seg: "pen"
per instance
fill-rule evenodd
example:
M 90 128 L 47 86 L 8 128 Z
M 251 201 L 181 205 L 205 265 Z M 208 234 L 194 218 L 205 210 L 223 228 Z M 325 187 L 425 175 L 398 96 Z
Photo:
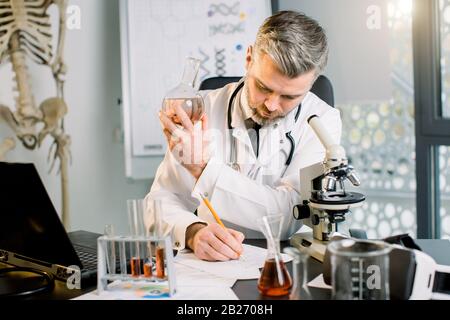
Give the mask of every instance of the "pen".
M 200 193 L 199 193 L 206 206 L 207 206 L 210 211 L 218 224 L 222 226 L 225 230 L 227 230 L 225 226 L 221 220 L 217 213 L 212 206 L 209 200 L 204 196 Z M 238 253 L 239 257 L 243 257 L 244 256 Z

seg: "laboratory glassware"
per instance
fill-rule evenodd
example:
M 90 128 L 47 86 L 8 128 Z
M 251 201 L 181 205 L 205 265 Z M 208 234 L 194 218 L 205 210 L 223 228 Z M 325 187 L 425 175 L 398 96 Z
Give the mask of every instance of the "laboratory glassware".
M 100 294 L 104 291 L 109 289 L 109 284 L 117 281 L 124 284 L 143 283 L 154 285 L 153 294 L 159 296 L 173 296 L 176 292 L 176 283 L 175 272 L 173 262 L 173 254 L 171 236 L 166 236 L 162 237 L 146 236 L 140 237 L 116 235 L 112 236 L 105 235 L 98 238 L 98 272 L 97 293 Z M 125 249 L 128 247 L 138 247 L 142 248 L 157 247 L 162 249 L 159 259 L 164 266 L 164 273 L 163 278 L 154 271 L 150 272 L 144 267 L 144 272 L 138 274 L 137 271 L 132 269 L 130 252 Z M 116 267 L 113 272 L 108 261 L 113 260 L 112 256 L 116 257 L 111 248 L 119 248 L 119 261 L 116 261 Z M 156 261 L 156 257 L 147 256 L 147 261 Z M 140 261 L 146 261 L 142 257 Z
M 155 237 L 162 238 L 164 233 L 162 227 L 162 200 L 158 197 L 158 193 L 152 197 L 147 198 L 147 202 L 148 208 L 146 218 L 146 225 L 148 225 L 148 230 L 149 234 Z M 153 249 L 155 253 L 155 267 L 156 277 L 160 279 L 164 279 L 165 275 L 164 252 L 164 247 L 156 245 Z
M 130 231 L 130 236 L 135 238 L 139 238 L 148 235 L 148 232 L 145 231 L 144 218 L 145 207 L 143 199 L 134 199 L 130 200 L 127 200 L 128 218 L 129 225 Z M 150 250 L 150 248 L 146 248 L 141 242 L 135 241 L 137 242 L 130 243 L 130 262 L 131 274 L 137 277 L 144 273 L 144 265 L 150 263 L 149 259 L 151 256 L 151 252 L 145 252 Z
M 328 246 L 331 256 L 332 280 L 332 298 L 338 300 L 387 300 L 390 298 L 389 275 L 389 255 L 391 248 L 389 244 L 379 241 L 360 240 L 352 239 L 345 239 L 331 242 Z
M 140 199 L 127 200 L 129 228 L 129 235 L 115 235 L 113 227 L 108 224 L 105 228 L 105 235 L 98 238 L 98 293 L 108 289 L 109 282 L 116 281 L 136 283 L 142 281 L 146 283 L 151 283 L 156 286 L 152 293 L 167 293 L 168 297 L 176 293 L 176 282 L 173 263 L 172 239 L 170 235 L 163 234 L 161 226 L 161 200 L 149 198 L 145 201 Z
M 265 263 L 258 281 L 258 289 L 262 296 L 281 296 L 288 295 L 292 286 L 292 280 L 284 263 L 280 251 L 280 237 L 283 220 L 283 216 L 279 215 L 270 215 L 258 219 L 257 222 L 260 229 L 266 238 L 267 242 L 267 255 L 265 261 Z
M 181 125 L 182 123 L 180 114 L 184 111 L 193 124 L 194 124 L 202 118 L 205 111 L 204 102 L 203 98 L 196 89 L 195 85 L 201 61 L 192 57 L 188 57 L 185 62 L 184 73 L 181 82 L 164 96 L 162 110 L 176 125 Z
M 293 286 L 289 298 L 291 300 L 311 300 L 312 296 L 308 286 L 308 266 L 309 254 L 303 250 L 299 250 L 293 247 L 288 247 L 284 249 L 284 252 L 290 255 L 293 259 Z

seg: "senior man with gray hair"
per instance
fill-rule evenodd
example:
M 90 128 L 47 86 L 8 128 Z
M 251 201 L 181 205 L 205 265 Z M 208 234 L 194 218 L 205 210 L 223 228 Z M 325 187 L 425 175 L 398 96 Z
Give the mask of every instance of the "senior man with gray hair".
M 290 11 L 282 11 L 266 19 L 258 32 L 254 45 L 248 48 L 246 56 L 246 74 L 240 82 L 227 85 L 221 89 L 203 92 L 206 111 L 199 125 L 193 125 L 186 114 L 179 115 L 183 126 L 183 131 L 165 114 L 160 113 L 160 121 L 169 144 L 169 148 L 158 170 L 147 200 L 161 198 L 165 232 L 172 232 L 174 249 L 192 249 L 198 258 L 211 261 L 224 261 L 238 258 L 243 249 L 242 244 L 245 237 L 252 238 L 260 237 L 256 220 L 266 215 L 282 215 L 281 239 L 287 239 L 301 227 L 301 223 L 293 218 L 292 211 L 294 205 L 300 203 L 300 169 L 322 161 L 326 152 L 306 120 L 313 114 L 318 115 L 336 141 L 340 141 L 341 131 L 340 113 L 309 91 L 326 64 L 328 55 L 328 43 L 323 29 L 316 21 L 301 13 Z M 200 196 L 208 198 L 226 226 L 219 225 Z M 195 158 L 199 161 L 185 161 Z M 183 157 L 178 156 L 182 149 Z M 147 223 L 152 223 L 149 216 Z

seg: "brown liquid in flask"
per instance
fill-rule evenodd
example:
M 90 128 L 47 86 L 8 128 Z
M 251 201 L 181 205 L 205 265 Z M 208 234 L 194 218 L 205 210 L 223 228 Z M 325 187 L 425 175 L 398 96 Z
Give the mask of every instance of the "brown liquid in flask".
M 268 259 L 265 263 L 260 277 L 258 281 L 258 289 L 262 295 L 267 296 L 281 296 L 288 295 L 292 286 L 292 280 L 289 274 L 283 261 L 280 261 L 280 269 L 282 274 L 283 284 L 280 284 L 277 267 L 276 264 L 275 259 Z

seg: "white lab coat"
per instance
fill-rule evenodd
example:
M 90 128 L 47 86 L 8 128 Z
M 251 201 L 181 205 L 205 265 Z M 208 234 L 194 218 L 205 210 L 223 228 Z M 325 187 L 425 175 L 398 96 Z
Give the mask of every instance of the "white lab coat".
M 256 238 L 261 236 L 256 220 L 264 215 L 281 214 L 285 217 L 281 232 L 281 239 L 287 239 L 301 227 L 301 222 L 294 219 L 292 212 L 293 206 L 300 203 L 300 183 L 299 172 L 301 168 L 323 161 L 325 154 L 324 148 L 306 121 L 313 114 L 317 114 L 336 142 L 340 143 L 341 131 L 340 111 L 331 107 L 311 92 L 305 97 L 299 119 L 295 122 L 296 108 L 285 117 L 260 130 L 259 156 L 257 160 L 243 120 L 240 104 L 240 93 L 234 100 L 232 119 L 233 135 L 236 139 L 237 151 L 241 172 L 236 171 L 229 166 L 230 160 L 231 137 L 228 130 L 227 119 L 227 109 L 230 97 L 237 86 L 236 82 L 214 91 L 203 92 L 207 114 L 209 118 L 209 128 L 214 130 L 216 139 L 212 142 L 213 149 L 211 158 L 197 182 L 187 170 L 179 164 L 169 150 L 158 169 L 150 192 L 147 196 L 147 200 L 156 195 L 163 198 L 162 209 L 165 232 L 171 231 L 174 248 L 182 250 L 185 246 L 185 231 L 188 226 L 196 222 L 210 223 L 215 221 L 208 209 L 202 202 L 199 193 L 207 195 L 218 214 L 226 225 L 243 232 L 247 238 Z M 291 145 L 285 134 L 290 131 L 296 146 L 291 164 L 287 168 L 285 164 Z M 149 212 L 145 221 L 148 226 L 152 221 Z M 197 208 L 198 216 L 193 213 Z

